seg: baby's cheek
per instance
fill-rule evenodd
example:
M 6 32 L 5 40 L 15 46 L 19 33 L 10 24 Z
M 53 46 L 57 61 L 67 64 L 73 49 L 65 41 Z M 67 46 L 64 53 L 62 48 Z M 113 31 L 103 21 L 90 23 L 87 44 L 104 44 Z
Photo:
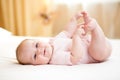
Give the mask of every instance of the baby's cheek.
M 36 59 L 37 62 L 40 62 L 42 60 L 42 56 L 40 55 L 38 55 Z

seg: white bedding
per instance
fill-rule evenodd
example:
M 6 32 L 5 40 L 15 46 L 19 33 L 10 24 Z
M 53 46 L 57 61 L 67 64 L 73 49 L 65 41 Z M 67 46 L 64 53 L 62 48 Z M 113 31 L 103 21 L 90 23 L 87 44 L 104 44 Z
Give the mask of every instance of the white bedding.
M 120 40 L 110 40 L 111 43 L 113 47 L 113 49 L 111 57 L 106 61 L 102 63 L 90 64 L 84 64 L 72 66 L 54 65 L 40 65 L 36 66 L 30 65 L 21 65 L 17 63 L 16 58 L 15 52 L 16 48 L 20 41 L 26 38 L 26 37 L 8 36 L 6 37 L 1 37 L 0 42 L 0 80 L 120 80 Z M 42 39 L 47 40 L 46 38 L 42 38 Z

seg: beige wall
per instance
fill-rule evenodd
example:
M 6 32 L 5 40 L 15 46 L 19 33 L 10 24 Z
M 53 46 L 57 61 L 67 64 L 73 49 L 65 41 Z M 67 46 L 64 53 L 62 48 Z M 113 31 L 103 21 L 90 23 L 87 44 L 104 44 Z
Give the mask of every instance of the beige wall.
M 98 22 L 102 28 L 105 33 L 105 35 L 111 38 L 120 38 L 120 2 L 107 2 L 105 3 L 99 3 L 88 5 L 89 6 L 85 9 L 87 10 L 88 10 L 88 11 L 92 17 L 94 17 Z
M 16 35 L 35 36 L 53 36 L 57 34 L 61 31 L 62 31 L 64 27 L 70 19 L 75 13 L 79 11 L 86 10 L 92 17 L 96 19 L 102 28 L 106 36 L 110 38 L 120 38 L 120 1 L 114 1 L 114 0 L 111 2 L 99 2 L 93 3 L 91 0 L 88 4 L 84 5 L 86 4 L 80 2 L 78 3 L 69 5 L 65 3 L 62 3 L 54 4 L 54 0 L 0 0 L 0 26 L 10 31 L 14 34 Z
M 15 35 L 30 36 L 51 36 L 52 32 L 52 27 L 50 21 L 50 20 L 43 18 L 45 17 L 40 15 L 43 14 L 46 16 L 49 16 L 50 14 L 50 10 L 51 2 L 49 2 L 50 0 L 0 0 L 0 26 L 1 26 L 6 29 L 10 31 Z M 48 2 L 50 3 L 48 5 L 47 2 Z
M 65 4 L 58 4 L 56 7 L 56 14 L 55 19 L 53 23 L 53 35 L 55 35 L 59 33 L 61 31 L 62 31 L 69 21 L 72 16 L 74 16 L 74 13 L 75 15 L 78 11 L 82 11 L 83 7 L 82 9 L 82 5 L 83 4 L 79 3 L 75 5 L 68 6 Z

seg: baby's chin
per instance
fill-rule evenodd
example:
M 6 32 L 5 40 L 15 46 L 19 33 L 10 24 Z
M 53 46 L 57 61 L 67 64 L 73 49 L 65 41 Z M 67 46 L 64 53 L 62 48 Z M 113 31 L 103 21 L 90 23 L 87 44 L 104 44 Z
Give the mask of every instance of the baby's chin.
M 51 58 L 52 54 L 53 54 L 53 50 L 51 46 L 50 45 L 46 47 L 45 52 L 45 56 L 49 58 Z
M 50 50 L 50 54 L 49 52 L 50 56 L 49 54 L 50 57 L 49 57 L 51 61 L 51 59 L 53 55 L 53 51 L 54 49 L 51 45 Z

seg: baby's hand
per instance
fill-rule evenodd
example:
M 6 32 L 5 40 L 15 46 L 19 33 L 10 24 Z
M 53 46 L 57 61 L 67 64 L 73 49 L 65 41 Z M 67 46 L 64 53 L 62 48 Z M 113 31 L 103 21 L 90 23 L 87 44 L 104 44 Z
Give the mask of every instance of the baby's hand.
M 81 38 L 85 37 L 85 33 L 84 26 L 83 24 L 79 24 L 78 26 L 77 24 L 78 28 L 75 33 L 76 34 L 78 34 Z
M 65 28 L 64 31 L 66 31 L 67 34 L 66 35 L 71 38 L 75 32 L 77 28 L 77 23 L 78 25 L 77 20 L 82 17 L 82 14 L 80 13 L 78 13 L 73 17 L 72 18 Z

